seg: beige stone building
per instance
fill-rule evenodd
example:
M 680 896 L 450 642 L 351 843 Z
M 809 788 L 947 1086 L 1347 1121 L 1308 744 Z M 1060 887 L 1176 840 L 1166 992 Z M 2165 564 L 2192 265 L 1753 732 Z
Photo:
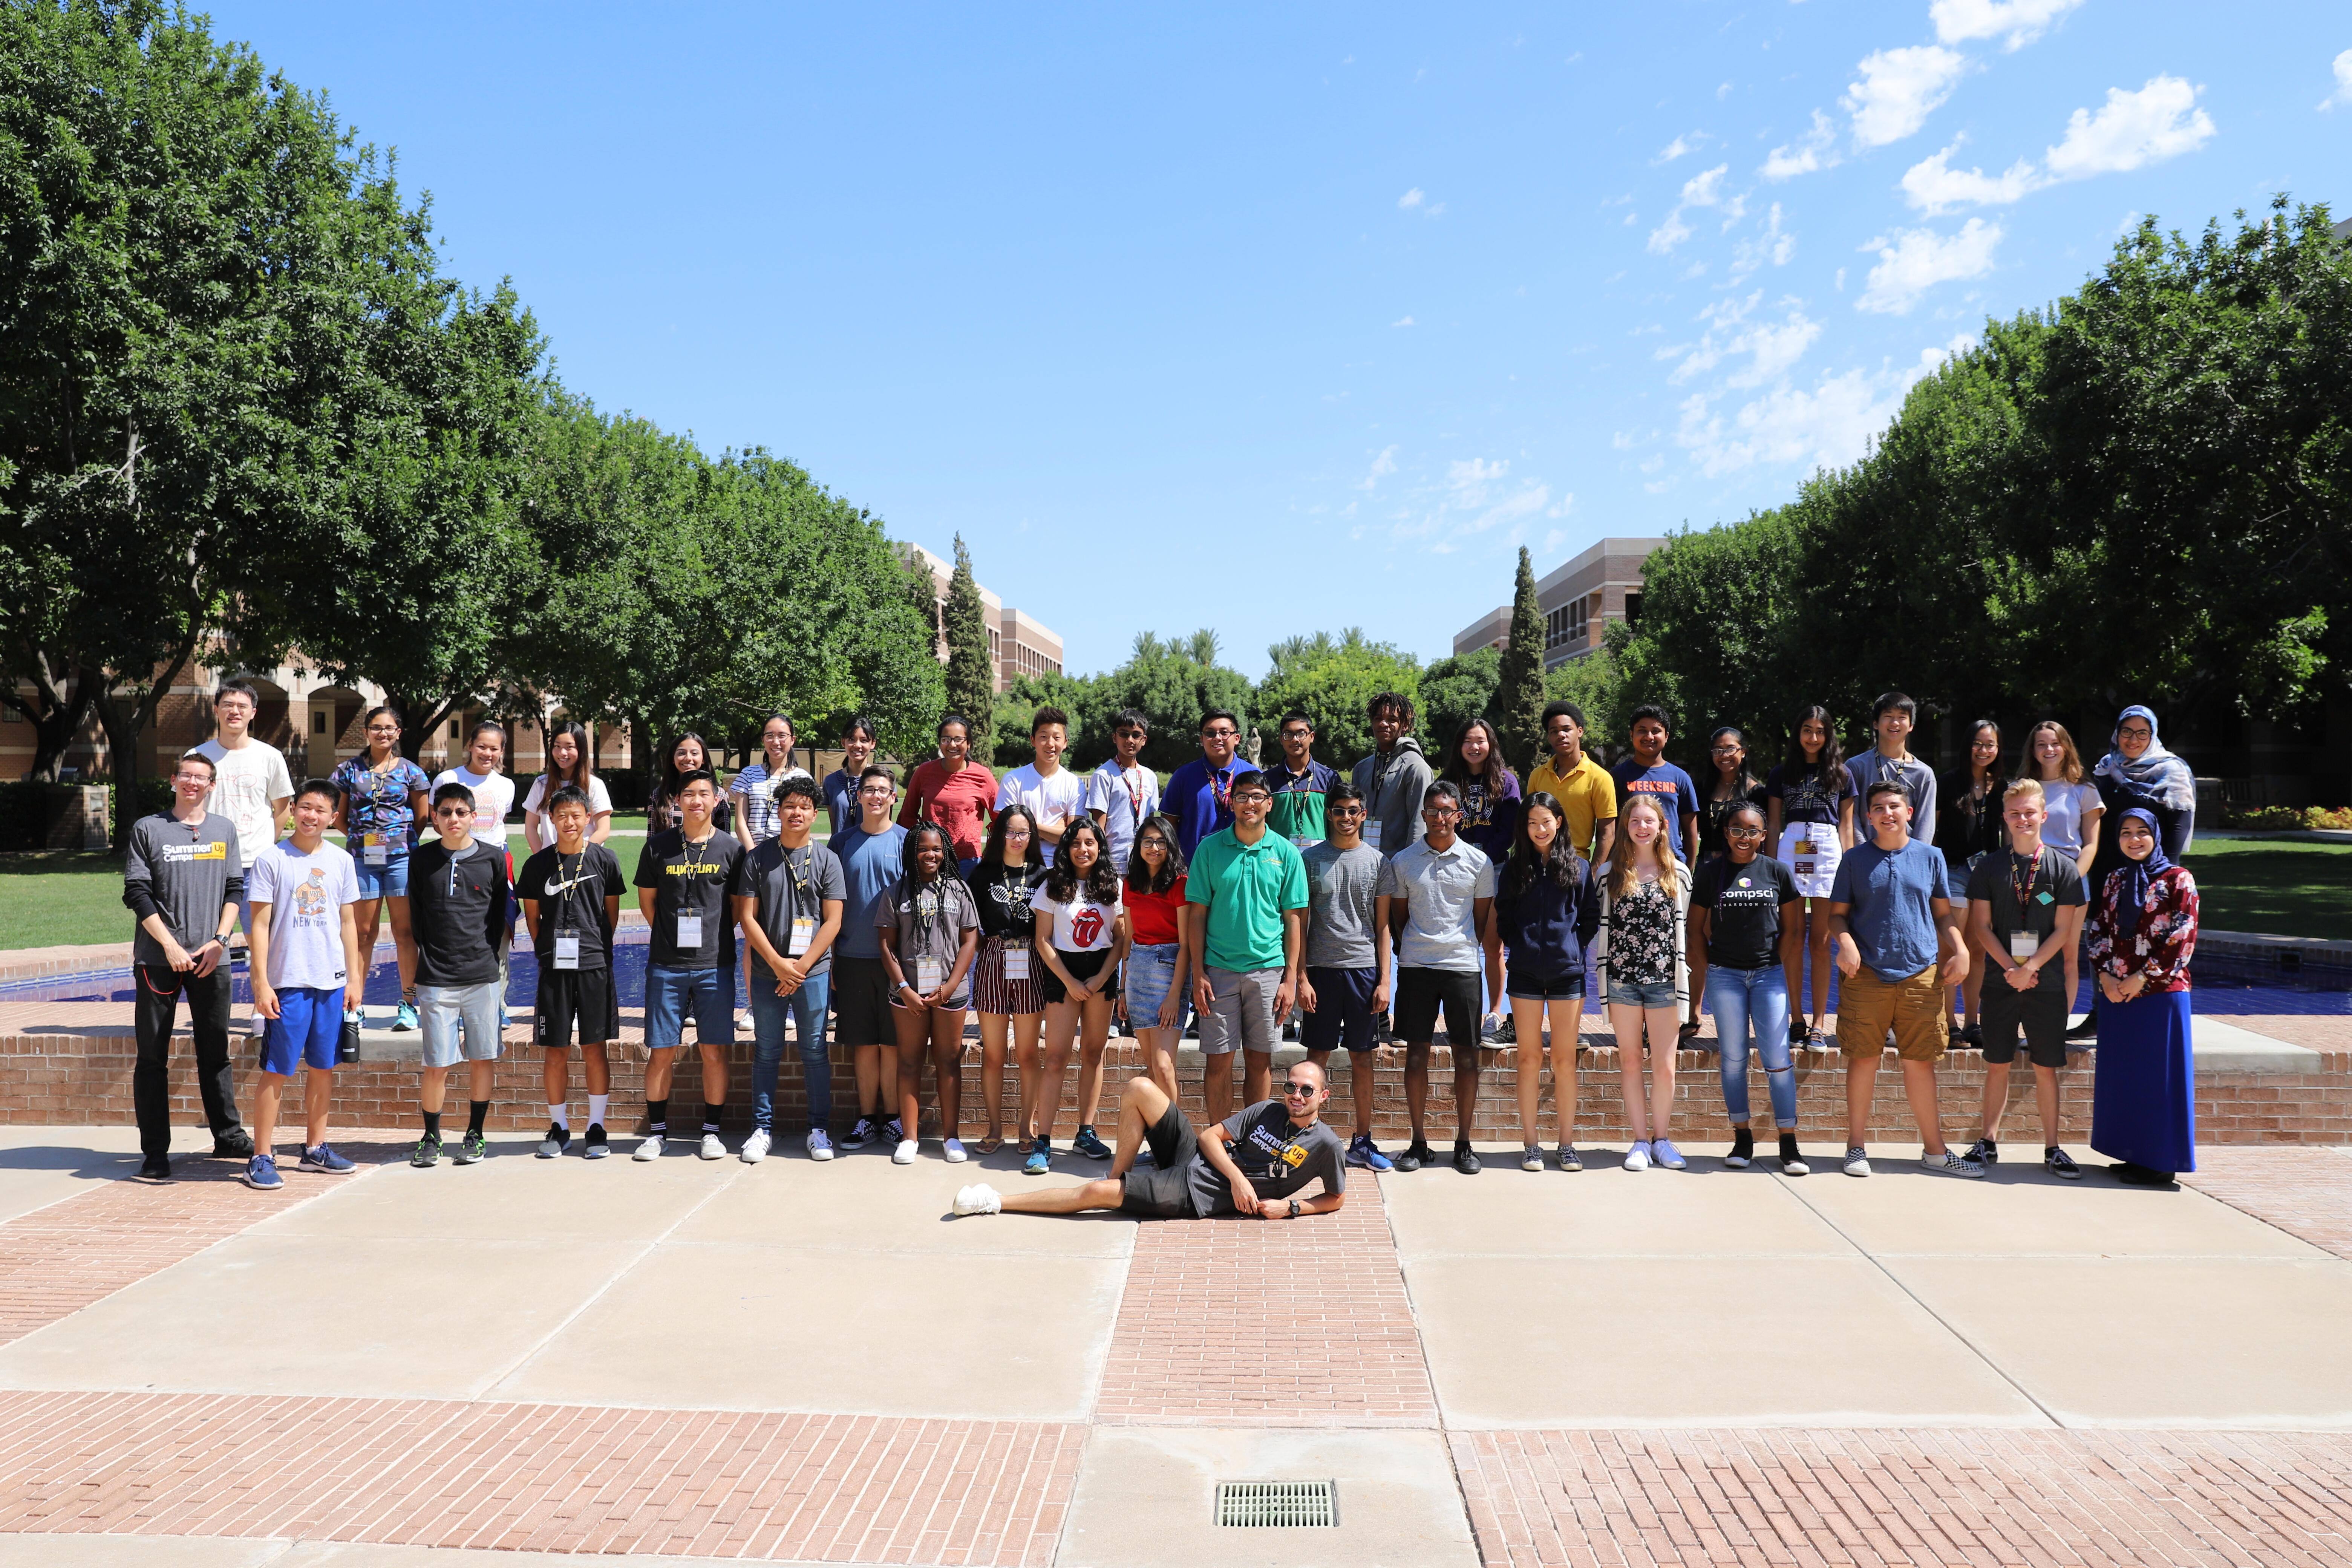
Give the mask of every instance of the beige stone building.
M 1063 673 L 1063 640 L 1035 617 L 1004 605 L 1001 597 L 982 584 L 978 584 L 987 626 L 991 658 L 996 672 L 996 690 L 1003 691 L 1023 676 Z M 948 654 L 944 626 L 945 605 L 954 563 L 919 545 L 904 543 L 898 547 L 902 560 L 930 574 L 934 587 L 934 630 L 936 657 L 944 664 Z
M 1538 598 L 1544 618 L 1544 667 L 1549 669 L 1600 647 L 1606 623 L 1615 620 L 1639 620 L 1643 561 L 1667 542 L 1663 537 L 1604 538 L 1538 580 Z M 1486 614 L 1454 636 L 1453 651 L 1458 655 L 1488 647 L 1501 647 L 1507 641 L 1512 608 L 1507 603 Z

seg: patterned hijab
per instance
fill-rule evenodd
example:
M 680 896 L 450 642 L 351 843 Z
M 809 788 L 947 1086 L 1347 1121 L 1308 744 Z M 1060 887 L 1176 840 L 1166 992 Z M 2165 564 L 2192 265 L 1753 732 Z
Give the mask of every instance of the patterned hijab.
M 2164 746 L 2158 735 L 2158 721 L 2150 708 L 2135 704 L 2124 710 L 2117 719 L 2116 736 L 2125 721 L 2136 717 L 2146 720 L 2152 736 L 2147 750 L 2137 759 L 2126 758 L 2117 739 L 2111 741 L 2111 751 L 2095 765 L 2095 774 L 2112 778 L 2153 799 L 2158 805 L 2170 813 L 2193 813 L 2196 801 L 2195 781 L 2189 764 Z
M 2137 819 L 2146 826 L 2155 840 L 2147 858 L 2136 861 L 2127 857 L 2118 873 L 2125 880 L 2117 909 L 2120 939 L 2128 940 L 2137 934 L 2143 916 L 2146 897 L 2156 878 L 2174 868 L 2165 852 L 2161 829 L 2152 811 L 2137 806 L 2126 809 L 2116 827 L 2119 837 L 2123 822 Z

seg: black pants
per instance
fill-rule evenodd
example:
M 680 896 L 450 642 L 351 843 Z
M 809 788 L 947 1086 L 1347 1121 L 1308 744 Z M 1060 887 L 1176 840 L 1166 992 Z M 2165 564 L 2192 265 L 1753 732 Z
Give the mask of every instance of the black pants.
M 136 1064 L 133 1078 L 133 1098 L 142 1155 L 167 1154 L 171 1142 L 168 1050 L 180 994 L 186 993 L 197 1063 L 197 1079 L 208 1123 L 216 1139 L 239 1131 L 241 1125 L 234 1101 L 234 1079 L 228 1037 L 233 979 L 226 958 L 208 976 L 174 971 L 167 965 L 135 964 L 137 993 L 135 1010 Z

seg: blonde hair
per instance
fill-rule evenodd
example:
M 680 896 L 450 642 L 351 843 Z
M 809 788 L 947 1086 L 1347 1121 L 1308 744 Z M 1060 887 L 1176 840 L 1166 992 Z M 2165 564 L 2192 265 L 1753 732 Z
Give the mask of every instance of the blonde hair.
M 2045 721 L 2034 725 L 2028 732 L 2021 760 L 2021 779 L 2039 780 L 2041 763 L 2035 753 L 2038 736 L 2046 731 L 2055 735 L 2061 748 L 2059 780 L 2071 784 L 2079 784 L 2084 781 L 2085 771 L 2075 745 L 2065 727 L 2053 721 Z
M 2046 805 L 2046 793 L 2041 781 L 2032 777 L 2021 777 L 2011 782 L 2003 792 L 2004 805 L 2009 798 L 2022 796 L 2030 796 Z
M 1652 846 L 1658 861 L 1658 886 L 1670 900 L 1677 896 L 1680 868 L 1674 843 L 1674 827 L 1664 806 L 1648 795 L 1635 795 L 1620 817 L 1611 849 L 1607 887 L 1613 900 L 1635 896 L 1640 883 L 1633 864 L 1634 845 L 1628 829 L 1633 813 L 1645 808 L 1659 819 L 1660 830 Z

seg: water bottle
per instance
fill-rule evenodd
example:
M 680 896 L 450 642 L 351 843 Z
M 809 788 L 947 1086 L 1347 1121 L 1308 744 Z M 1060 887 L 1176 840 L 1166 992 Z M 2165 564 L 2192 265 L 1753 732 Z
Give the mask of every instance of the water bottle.
M 337 1058 L 340 1064 L 356 1063 L 360 1058 L 362 1015 L 358 1009 L 346 1009 L 343 1016 L 338 1047 Z

